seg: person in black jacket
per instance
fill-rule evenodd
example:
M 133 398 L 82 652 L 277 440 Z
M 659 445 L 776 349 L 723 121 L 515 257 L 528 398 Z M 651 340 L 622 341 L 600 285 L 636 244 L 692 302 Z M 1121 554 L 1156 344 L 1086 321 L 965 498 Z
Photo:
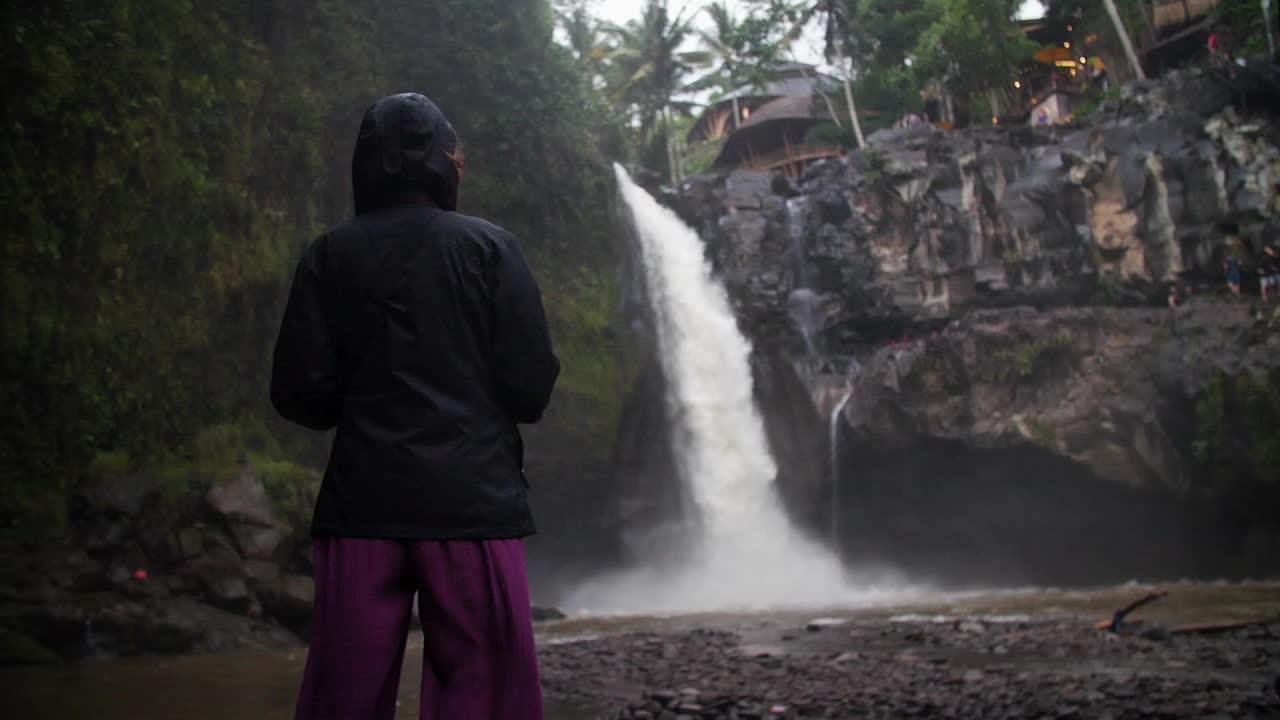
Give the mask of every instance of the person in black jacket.
M 337 429 L 313 516 L 316 596 L 311 644 L 297 708 L 297 719 L 391 720 L 415 591 L 425 639 L 421 718 L 541 718 L 541 695 L 534 651 L 523 538 L 533 533 L 518 423 L 537 423 L 546 408 L 559 371 L 537 286 L 514 236 L 496 225 L 455 212 L 463 162 L 456 134 L 441 111 L 422 94 L 382 97 L 364 115 L 352 162 L 355 217 L 314 240 L 299 261 L 274 354 L 270 400 L 283 417 L 314 430 Z

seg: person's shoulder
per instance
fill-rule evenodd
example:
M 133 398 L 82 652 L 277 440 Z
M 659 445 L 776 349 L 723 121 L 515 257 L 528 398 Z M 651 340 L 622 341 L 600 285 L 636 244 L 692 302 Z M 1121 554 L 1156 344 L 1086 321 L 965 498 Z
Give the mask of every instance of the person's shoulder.
M 363 237 L 367 232 L 362 226 L 362 216 L 356 216 L 329 227 L 311 242 L 308 247 L 307 253 L 323 253 L 334 248 L 339 248 L 356 238 Z
M 513 237 L 510 232 L 498 225 L 485 219 L 456 212 L 444 212 L 437 221 L 440 226 L 458 233 L 472 236 L 503 240 Z

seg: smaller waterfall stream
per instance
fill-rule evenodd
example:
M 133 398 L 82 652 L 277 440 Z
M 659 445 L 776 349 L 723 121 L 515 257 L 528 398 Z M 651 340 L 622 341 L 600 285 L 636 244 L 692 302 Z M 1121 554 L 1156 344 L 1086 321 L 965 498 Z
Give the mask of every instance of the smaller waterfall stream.
M 852 385 L 848 385 L 843 396 L 833 409 L 829 421 L 829 433 L 830 461 L 832 478 L 831 491 L 831 546 L 838 549 L 840 541 L 840 493 L 839 448 L 838 440 L 840 416 L 853 393 Z
M 804 339 L 808 356 L 813 359 L 818 353 L 815 341 L 815 336 L 818 330 L 815 311 L 819 296 L 811 287 L 809 275 L 806 250 L 804 244 L 804 230 L 808 213 L 808 198 L 802 196 L 788 199 L 785 204 L 786 214 L 785 227 L 790 240 L 792 261 L 792 290 L 788 297 L 788 313 Z
M 860 374 L 861 368 L 856 359 L 851 359 L 846 375 L 845 392 L 833 408 L 829 420 L 829 436 L 831 483 L 831 505 L 832 511 L 830 537 L 830 545 L 838 551 L 841 541 L 840 512 L 841 484 L 839 448 L 839 427 L 840 419 L 848 403 L 856 391 L 856 385 Z

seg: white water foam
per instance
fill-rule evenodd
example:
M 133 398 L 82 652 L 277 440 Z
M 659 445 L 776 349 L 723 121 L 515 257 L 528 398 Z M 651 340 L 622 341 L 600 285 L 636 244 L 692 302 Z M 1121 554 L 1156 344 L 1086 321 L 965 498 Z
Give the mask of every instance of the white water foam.
M 724 287 L 714 278 L 699 236 L 673 213 L 632 182 L 624 169 L 614 166 L 623 199 L 630 211 L 638 237 L 668 391 L 666 400 L 673 422 L 678 468 L 697 509 L 700 523 L 685 556 L 662 566 L 642 567 L 592 579 L 569 598 L 568 605 L 581 613 L 653 613 L 861 606 L 902 601 L 913 595 L 895 581 L 879 587 L 847 576 L 839 560 L 825 547 L 802 535 L 788 520 L 775 484 L 776 466 L 768 448 L 763 422 L 754 402 L 749 342 L 739 330 Z

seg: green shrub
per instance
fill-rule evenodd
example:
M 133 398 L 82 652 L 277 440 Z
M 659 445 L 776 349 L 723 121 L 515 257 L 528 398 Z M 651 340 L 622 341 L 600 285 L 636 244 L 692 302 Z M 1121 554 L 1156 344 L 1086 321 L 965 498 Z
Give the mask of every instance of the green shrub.
M 713 163 L 718 156 L 725 142 L 725 138 L 698 143 L 689 147 L 685 158 L 687 175 L 695 175 L 704 174 L 711 171 Z
M 287 461 L 256 455 L 249 456 L 251 466 L 263 484 L 271 500 L 273 510 L 279 518 L 287 522 L 296 529 L 305 528 L 309 522 L 312 509 L 319 491 L 322 475 L 318 471 Z
M 1036 443 L 1043 446 L 1053 446 L 1056 442 L 1056 434 L 1051 425 L 1036 417 L 1031 417 L 1026 420 L 1028 428 L 1030 432 L 1032 440 Z
M 994 371 L 996 380 L 1005 380 L 1026 381 L 1043 379 L 1052 373 L 1068 365 L 1073 357 L 1071 336 L 1064 334 L 1060 334 L 1052 338 L 1024 342 L 1010 349 L 998 351 L 995 356 Z
M 1208 384 L 1197 400 L 1195 406 L 1196 433 L 1192 445 L 1193 455 L 1209 470 L 1210 476 L 1219 481 L 1232 481 L 1241 474 L 1247 474 L 1268 485 L 1280 486 L 1280 389 L 1274 375 L 1243 375 L 1234 377 L 1219 373 Z

